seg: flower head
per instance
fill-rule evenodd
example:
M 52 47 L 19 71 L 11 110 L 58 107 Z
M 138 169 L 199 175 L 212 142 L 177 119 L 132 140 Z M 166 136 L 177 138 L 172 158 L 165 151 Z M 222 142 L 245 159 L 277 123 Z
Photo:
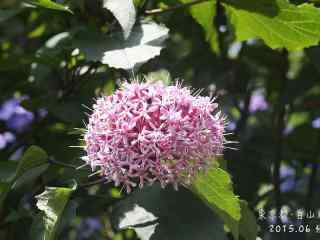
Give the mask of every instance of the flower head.
M 179 184 L 189 184 L 199 171 L 207 169 L 211 164 L 214 157 L 222 153 L 224 142 L 224 119 L 218 109 L 218 104 L 208 97 L 194 96 L 189 88 L 182 87 L 178 84 L 174 86 L 166 86 L 160 83 L 135 83 L 124 83 L 121 89 L 116 91 L 113 95 L 98 98 L 93 106 L 93 111 L 90 117 L 84 137 L 85 142 L 86 160 L 93 170 L 99 169 L 104 177 L 118 185 L 123 184 L 128 192 L 138 184 L 142 188 L 144 184 L 159 181 L 162 187 L 172 183 L 176 189 Z

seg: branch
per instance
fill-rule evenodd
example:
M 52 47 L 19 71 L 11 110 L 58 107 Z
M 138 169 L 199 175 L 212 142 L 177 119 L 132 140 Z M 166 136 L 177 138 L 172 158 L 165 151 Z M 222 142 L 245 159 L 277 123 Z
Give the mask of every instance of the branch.
M 275 155 L 274 162 L 273 177 L 276 211 L 277 216 L 279 216 L 282 204 L 281 199 L 281 195 L 280 184 L 281 186 L 280 171 L 281 163 L 283 156 L 283 133 L 285 126 L 285 113 L 286 115 L 285 102 L 286 90 L 288 82 L 287 74 L 288 68 L 288 52 L 284 50 L 283 55 L 283 66 L 280 66 L 282 79 L 280 79 L 281 84 L 279 89 L 278 96 L 278 103 L 275 108 L 274 115 L 274 126 L 275 132 L 274 136 L 275 148 Z
M 216 15 L 214 21 L 214 25 L 216 30 L 218 46 L 220 51 L 220 57 L 225 60 L 227 60 L 227 50 L 224 43 L 224 36 L 222 32 L 220 30 L 221 23 L 221 19 L 223 19 L 224 15 L 224 11 L 221 2 L 221 0 L 217 0 L 216 3 Z
M 312 166 L 312 170 L 311 175 L 309 181 L 308 187 L 308 191 L 306 199 L 306 208 L 307 210 L 311 210 L 312 206 L 312 202 L 314 194 L 314 190 L 316 185 L 317 175 L 319 167 L 318 168 L 318 163 L 313 163 Z
M 59 166 L 73 169 L 77 169 L 77 167 L 71 164 L 64 163 L 59 161 L 54 160 L 53 158 L 49 158 L 48 161 L 50 164 L 58 165 Z
M 78 185 L 80 186 L 78 187 L 82 187 L 84 188 L 100 184 L 107 183 L 110 181 L 108 180 L 103 178 L 101 179 L 100 179 L 90 182 Z
M 309 180 L 308 187 L 308 191 L 306 197 L 306 209 L 310 211 L 313 206 L 313 200 L 315 187 L 317 186 L 317 176 L 319 169 L 319 163 L 313 163 L 312 166 L 312 171 Z M 314 154 L 315 159 L 319 158 L 320 154 L 320 150 L 318 149 L 317 149 Z M 318 146 L 320 142 L 320 134 L 318 134 L 317 143 Z
M 179 4 L 174 6 L 171 6 L 165 9 L 160 8 L 158 9 L 147 10 L 145 11 L 145 15 L 152 15 L 161 14 L 169 11 L 173 11 L 179 9 L 189 7 L 193 5 L 199 4 L 205 2 L 212 1 L 210 0 L 195 0 L 195 1 L 183 4 Z
M 138 10 L 138 14 L 136 15 L 140 16 L 144 14 L 146 10 L 149 3 L 149 0 L 144 0 L 144 2 L 143 2 Z

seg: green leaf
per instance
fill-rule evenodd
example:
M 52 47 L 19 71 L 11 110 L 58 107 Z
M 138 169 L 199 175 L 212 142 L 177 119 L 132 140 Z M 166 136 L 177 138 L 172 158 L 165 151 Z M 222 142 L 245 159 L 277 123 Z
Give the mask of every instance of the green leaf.
M 20 2 L 20 0 L 1 0 L 0 3 L 0 8 L 9 8 L 16 7 Z
M 13 161 L 1 161 L 0 164 L 0 182 L 9 182 L 13 180 L 11 179 L 14 179 L 16 173 L 17 163 Z
M 227 240 L 223 229 L 223 225 L 219 218 L 204 204 L 193 194 L 182 187 L 177 191 L 170 187 L 163 189 L 157 183 L 152 186 L 144 188 L 136 191 L 114 206 L 111 219 L 117 229 L 134 229 L 139 237 L 143 240 L 161 240 L 165 239 L 186 240 L 210 240 L 214 239 L 219 240 Z
M 0 206 L 6 197 L 10 189 L 18 187 L 25 183 L 29 182 L 29 181 L 33 180 L 39 176 L 47 169 L 49 165 L 47 161 L 48 156 L 45 151 L 40 148 L 36 146 L 30 146 L 19 161 L 18 166 L 14 163 L 8 162 L 4 162 L 0 164 L 1 169 L 0 174 Z
M 10 189 L 11 184 L 9 183 L 4 182 L 0 182 L 0 209 L 2 208 L 2 204 L 6 197 Z
M 136 12 L 134 4 L 132 0 L 103 0 L 103 7 L 109 10 L 114 16 L 117 20 L 121 26 L 124 32 L 124 38 L 126 39 L 128 38 L 135 23 L 136 19 Z
M 149 72 L 145 77 L 146 81 L 149 82 L 156 82 L 161 81 L 164 85 L 168 86 L 173 82 L 172 78 L 170 74 L 171 73 L 164 69 L 160 69 L 160 70 L 152 72 Z
M 315 45 L 317 45 L 320 39 L 320 10 L 311 4 L 303 4 L 298 6 L 290 3 L 286 0 L 263 0 L 259 1 L 251 0 L 223 0 L 223 5 L 226 9 L 229 18 L 235 29 L 235 33 L 237 41 L 241 41 L 253 38 L 261 38 L 270 48 L 285 48 L 289 50 L 296 50 Z
M 258 225 L 257 225 L 255 216 L 248 206 L 247 202 L 243 200 L 240 201 L 241 209 L 241 218 L 239 227 L 240 231 L 240 235 L 242 236 L 244 240 L 256 240 L 257 236 L 258 229 Z
M 215 212 L 223 219 L 232 232 L 236 239 L 237 239 L 239 231 L 238 230 L 238 223 L 241 217 L 241 210 L 240 205 L 239 198 L 233 193 L 232 184 L 229 174 L 225 171 L 217 167 L 213 166 L 205 173 L 199 174 L 193 183 L 190 189 L 197 195 Z
M 74 201 L 75 200 L 70 200 L 65 207 L 63 212 L 61 216 L 61 221 L 60 221 L 56 232 L 59 234 L 66 228 L 69 227 L 73 219 L 75 219 L 78 206 L 79 206 L 78 202 Z
M 165 26 L 156 24 L 155 22 L 147 22 L 135 27 L 134 27 L 131 34 L 127 40 L 124 40 L 122 34 L 104 35 L 101 33 L 95 32 L 91 32 L 88 35 L 88 30 L 80 32 L 75 36 L 73 41 L 74 47 L 78 48 L 85 54 L 87 61 L 99 61 L 103 63 L 115 68 L 130 69 L 139 67 L 144 63 L 158 55 L 163 47 L 163 42 L 168 36 L 169 31 Z
M 72 188 L 48 187 L 46 187 L 45 191 L 36 197 L 37 201 L 36 206 L 37 204 L 38 209 L 43 212 L 36 217 L 32 226 L 31 233 L 32 239 L 41 240 L 39 239 L 52 240 L 57 239 L 56 232 L 58 227 L 61 220 L 61 217 L 70 197 L 73 190 Z
M 22 9 L 6 9 L 4 10 L 0 9 L 0 23 L 1 23 L 15 16 L 22 11 L 20 10 Z
M 70 13 L 74 13 L 68 8 L 70 7 L 60 4 L 56 3 L 50 0 L 26 0 L 27 3 L 41 7 L 47 8 L 50 9 L 62 11 L 66 11 Z
M 212 1 L 206 1 L 202 3 L 196 4 L 190 7 L 190 13 L 195 20 L 197 22 L 200 24 L 204 31 L 206 36 L 206 40 L 210 45 L 211 48 L 214 52 L 219 53 L 220 49 L 219 50 L 218 35 L 214 25 L 214 21 L 216 14 L 216 0 Z M 178 0 L 184 3 L 189 3 L 195 1 L 193 0 Z
M 12 186 L 12 188 L 17 188 L 29 182 L 30 182 L 38 177 L 48 169 L 49 165 L 50 164 L 44 164 L 39 166 L 38 166 L 28 170 L 22 175 L 18 178 L 16 180 Z
M 17 182 L 23 183 L 27 181 L 29 181 L 39 176 L 43 172 L 46 170 L 49 165 L 47 161 L 48 157 L 45 151 L 40 148 L 36 146 L 30 146 L 24 154 L 20 160 L 17 168 L 16 173 L 14 180 L 15 181 L 14 186 L 21 185 Z M 20 179 L 21 177 L 23 180 L 22 182 Z

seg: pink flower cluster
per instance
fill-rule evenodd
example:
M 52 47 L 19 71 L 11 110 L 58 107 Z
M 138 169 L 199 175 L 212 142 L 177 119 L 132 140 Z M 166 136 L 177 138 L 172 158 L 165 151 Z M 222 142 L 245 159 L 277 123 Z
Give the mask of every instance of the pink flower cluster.
M 206 170 L 211 164 L 214 157 L 222 153 L 224 142 L 224 119 L 217 109 L 218 104 L 208 97 L 204 97 L 197 95 L 192 95 L 191 90 L 178 84 L 173 86 L 166 86 L 161 83 L 135 83 L 124 83 L 121 89 L 116 91 L 113 95 L 100 97 L 93 106 L 93 110 L 89 120 L 84 138 L 87 164 L 91 165 L 93 171 L 99 170 L 106 179 L 114 182 L 116 186 L 123 185 L 129 193 L 137 184 L 141 189 L 144 184 L 159 181 L 162 187 L 172 183 L 175 188 L 180 184 L 189 184 L 199 171 Z

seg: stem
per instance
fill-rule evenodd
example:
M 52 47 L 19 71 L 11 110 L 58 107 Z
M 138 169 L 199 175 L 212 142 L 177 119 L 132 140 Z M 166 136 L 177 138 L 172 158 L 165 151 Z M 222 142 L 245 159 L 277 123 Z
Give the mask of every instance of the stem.
M 77 167 L 71 164 L 64 163 L 59 161 L 54 160 L 53 158 L 49 158 L 48 161 L 50 164 L 57 165 L 63 167 L 74 169 L 77 169 Z
M 98 66 L 98 64 L 93 62 L 92 64 L 91 62 L 85 73 L 83 73 L 79 78 L 79 71 L 82 69 L 80 68 L 85 66 L 86 65 L 81 66 L 77 66 L 73 69 L 72 70 L 72 76 L 68 84 L 64 90 L 63 94 L 61 98 L 62 99 L 68 96 L 69 96 L 75 92 L 76 88 L 80 86 L 80 85 L 87 76 L 90 75 L 92 70 L 96 70 L 96 69 Z
M 146 10 L 149 3 L 149 0 L 144 0 L 144 1 L 141 5 L 139 10 L 138 8 L 138 16 L 144 15 L 143 14 Z
M 174 6 L 169 7 L 165 9 L 160 8 L 158 9 L 147 10 L 145 11 L 145 15 L 152 15 L 161 14 L 166 12 L 175 10 L 188 7 L 194 5 L 199 4 L 205 2 L 212 1 L 210 0 L 195 0 L 195 1 L 183 4 L 179 4 Z
M 319 163 L 313 163 L 312 166 L 312 170 L 309 181 L 308 187 L 308 191 L 306 197 L 306 208 L 307 210 L 311 210 L 313 201 L 314 191 L 315 188 L 317 183 L 317 176 L 319 169 Z M 320 150 L 318 149 L 317 149 L 314 154 L 315 156 L 313 157 L 318 158 L 320 154 Z M 317 141 L 317 145 L 319 145 L 320 141 L 320 134 L 318 134 Z
M 246 127 L 248 118 L 250 114 L 249 112 L 249 108 L 252 92 L 252 90 L 250 86 L 247 86 L 248 89 L 247 89 L 244 101 L 244 106 L 242 111 L 241 109 L 241 116 L 237 124 L 237 126 L 234 132 L 235 132 L 236 136 L 237 135 Z M 249 85 L 248 83 L 247 85 Z
M 311 210 L 312 206 L 312 202 L 314 194 L 314 190 L 316 185 L 317 175 L 319 167 L 318 168 L 318 163 L 313 163 L 312 166 L 312 170 L 311 175 L 309 180 L 307 197 L 306 200 L 306 208 L 307 210 Z
M 78 187 L 82 187 L 84 188 L 100 184 L 105 183 L 106 183 L 110 180 L 105 179 L 101 178 L 103 179 L 100 179 L 90 182 L 78 185 L 80 186 Z
M 274 116 L 274 126 L 275 132 L 274 136 L 275 146 L 274 170 L 273 176 L 274 192 L 275 196 L 276 214 L 278 216 L 280 215 L 281 205 L 282 205 L 281 198 L 281 192 L 280 187 L 281 183 L 280 176 L 280 171 L 281 163 L 283 156 L 283 131 L 285 127 L 285 116 L 286 112 L 285 105 L 285 100 L 284 98 L 288 82 L 287 74 L 288 68 L 288 54 L 285 50 L 283 53 L 284 62 L 280 69 L 283 69 L 282 74 L 281 72 L 282 78 L 280 84 L 278 99 L 278 103 L 275 107 Z M 277 221 L 279 220 L 277 217 Z
M 223 18 L 224 18 L 224 10 L 221 3 L 221 0 L 217 0 L 216 5 L 216 15 L 214 20 L 214 24 L 216 31 L 218 44 L 220 52 L 220 56 L 223 60 L 227 61 L 227 50 L 224 43 L 224 36 L 222 32 L 220 30 L 221 23 Z

